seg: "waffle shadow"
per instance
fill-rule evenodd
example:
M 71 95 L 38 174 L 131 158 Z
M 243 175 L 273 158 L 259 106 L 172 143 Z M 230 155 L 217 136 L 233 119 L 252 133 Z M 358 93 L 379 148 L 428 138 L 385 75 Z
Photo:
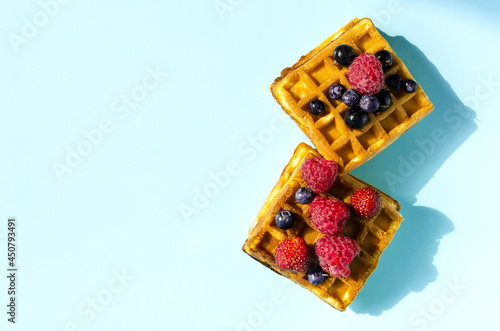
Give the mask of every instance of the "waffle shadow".
M 475 111 L 462 103 L 449 84 L 441 75 L 438 70 L 417 47 L 400 36 L 392 37 L 380 31 L 383 36 L 403 61 L 434 104 L 434 111 L 374 158 L 352 172 L 356 176 L 366 181 L 397 199 L 402 205 L 401 211 L 405 219 L 393 240 L 381 257 L 379 265 L 350 307 L 355 312 L 361 314 L 379 315 L 393 307 L 411 292 L 420 292 L 430 283 L 436 280 L 439 273 L 433 262 L 434 256 L 437 252 L 440 240 L 455 229 L 452 222 L 445 214 L 433 209 L 415 205 L 417 195 L 449 157 L 477 130 Z M 437 129 L 443 138 L 438 141 L 432 139 L 433 134 Z M 414 158 L 417 154 L 420 158 L 418 163 L 410 158 L 413 152 Z
M 433 111 L 374 158 L 353 171 L 353 175 L 357 176 L 401 201 L 405 200 L 412 203 L 416 202 L 416 196 L 442 165 L 478 128 L 475 120 L 476 114 L 474 110 L 464 104 L 453 91 L 450 85 L 441 75 L 438 70 L 415 45 L 408 42 L 405 38 L 400 36 L 392 37 L 380 32 L 394 50 L 402 59 L 412 74 L 425 91 L 434 106 Z M 440 139 L 436 140 L 432 132 L 440 132 Z
M 433 257 L 437 253 L 440 240 L 447 234 L 454 230 L 453 223 L 443 214 L 431 208 L 403 204 L 402 207 L 405 211 L 405 219 L 393 240 L 382 255 L 377 268 L 350 307 L 354 312 L 362 314 L 379 315 L 391 308 L 407 295 L 412 292 L 420 292 L 430 283 L 436 280 L 438 275 L 438 270 L 433 264 Z

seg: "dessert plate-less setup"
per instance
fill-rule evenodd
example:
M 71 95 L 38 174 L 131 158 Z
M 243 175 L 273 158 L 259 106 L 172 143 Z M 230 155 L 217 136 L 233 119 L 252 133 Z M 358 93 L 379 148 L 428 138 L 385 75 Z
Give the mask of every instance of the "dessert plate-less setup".
M 365 18 L 353 20 L 299 60 L 296 64 L 284 70 L 271 86 L 271 92 L 283 109 L 297 124 L 315 146 L 317 151 L 303 143 L 299 145 L 267 199 L 250 229 L 242 250 L 270 269 L 304 287 L 335 308 L 342 311 L 352 302 L 377 266 L 379 258 L 392 239 L 403 220 L 398 202 L 384 193 L 348 173 L 377 154 L 433 110 L 433 106 L 419 84 L 415 81 L 402 61 L 395 53 L 370 20 Z

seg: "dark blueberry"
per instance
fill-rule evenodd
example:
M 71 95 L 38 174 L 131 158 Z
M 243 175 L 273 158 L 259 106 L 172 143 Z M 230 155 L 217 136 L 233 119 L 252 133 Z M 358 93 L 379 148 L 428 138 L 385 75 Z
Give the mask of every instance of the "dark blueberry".
M 401 89 L 403 81 L 403 80 L 400 75 L 395 74 L 390 76 L 386 79 L 386 85 L 392 89 L 397 90 Z
M 359 104 L 359 106 L 363 111 L 368 112 L 372 112 L 376 111 L 379 107 L 380 103 L 377 97 L 373 94 L 366 94 L 361 97 Z
M 344 44 L 343 44 L 336 47 L 333 53 L 333 57 L 335 61 L 344 66 L 348 66 L 352 63 L 356 56 L 352 47 L 348 45 Z
M 294 222 L 293 215 L 290 211 L 286 210 L 282 210 L 276 214 L 275 221 L 277 227 L 281 229 L 286 230 L 291 228 Z
M 322 113 L 324 109 L 324 103 L 321 101 L 317 99 L 314 99 L 310 101 L 309 106 L 309 112 L 314 115 L 318 115 Z
M 417 88 L 417 84 L 414 80 L 410 79 L 406 79 L 403 83 L 403 90 L 408 93 L 414 93 Z
M 382 68 L 384 71 L 393 65 L 393 59 L 391 53 L 386 50 L 382 50 L 375 53 L 375 57 L 378 58 L 382 65 Z
M 324 280 L 326 274 L 318 264 L 310 269 L 309 270 L 307 275 L 308 279 L 309 282 L 313 285 L 317 285 L 321 284 Z
M 390 92 L 386 90 L 382 90 L 376 94 L 377 99 L 378 97 L 379 103 L 380 105 L 378 110 L 381 111 L 387 109 L 391 104 Z
M 331 99 L 336 100 L 340 99 L 345 91 L 346 91 L 346 89 L 343 85 L 336 83 L 338 84 L 334 84 L 330 87 L 328 92 Z
M 342 101 L 348 106 L 352 107 L 356 105 L 359 101 L 360 97 L 358 93 L 355 89 L 347 89 L 342 96 Z
M 344 122 L 345 120 L 346 125 L 352 129 L 359 129 L 366 125 L 369 119 L 369 117 L 368 113 L 362 110 L 358 107 L 353 107 L 348 110 L 347 111 L 344 117 Z
M 314 199 L 315 195 L 312 190 L 308 187 L 301 187 L 296 191 L 295 196 L 296 201 L 301 204 L 308 204 Z

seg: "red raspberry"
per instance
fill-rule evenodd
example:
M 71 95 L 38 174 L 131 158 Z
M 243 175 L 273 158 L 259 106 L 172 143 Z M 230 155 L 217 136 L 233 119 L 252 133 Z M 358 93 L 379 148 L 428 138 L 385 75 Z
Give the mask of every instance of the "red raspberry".
M 347 206 L 342 202 L 333 198 L 327 198 L 319 196 L 316 196 L 312 202 L 309 209 L 312 223 L 318 231 L 324 234 L 332 236 L 339 234 L 344 227 L 346 222 L 350 215 L 350 212 Z
M 296 237 L 292 238 L 286 239 L 279 244 L 275 251 L 274 256 L 277 266 L 283 269 L 288 270 L 294 272 L 302 272 L 307 270 L 310 264 L 311 256 L 308 248 L 304 240 L 300 237 Z
M 317 157 L 306 159 L 303 164 L 301 170 L 301 174 L 303 178 L 311 189 L 316 193 L 324 193 L 330 189 L 334 182 L 337 176 L 338 164 L 333 161 L 330 161 Z
M 363 53 L 354 59 L 353 63 L 349 66 L 348 79 L 353 88 L 362 94 L 376 94 L 381 90 L 384 84 L 385 77 L 383 71 L 381 62 L 373 55 L 369 53 Z
M 360 251 L 358 244 L 352 239 L 347 237 L 337 236 L 332 237 L 328 236 L 324 236 L 316 242 L 315 249 L 316 254 L 318 257 L 320 265 L 323 269 L 325 271 L 334 277 L 346 277 L 350 275 L 349 264 Z
M 354 214 L 360 218 L 364 219 L 368 219 L 378 214 L 381 208 L 381 204 L 382 200 L 380 195 L 378 191 L 372 188 L 367 187 L 356 190 L 352 195 L 350 203 Z

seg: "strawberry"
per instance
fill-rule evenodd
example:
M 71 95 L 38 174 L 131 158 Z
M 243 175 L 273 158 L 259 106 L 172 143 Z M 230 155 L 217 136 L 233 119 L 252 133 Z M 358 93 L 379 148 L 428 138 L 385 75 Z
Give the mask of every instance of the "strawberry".
M 369 187 L 365 187 L 357 190 L 354 192 L 351 198 L 350 204 L 353 211 L 353 214 L 360 218 L 364 219 L 368 219 L 378 214 L 381 208 L 382 199 L 378 191 L 374 189 Z
M 303 178 L 311 189 L 316 193 L 324 193 L 330 189 L 333 184 L 335 180 L 337 175 L 338 166 L 337 162 L 325 160 L 319 157 L 313 157 L 315 158 L 310 158 L 304 161 L 301 170 L 301 174 Z
M 274 255 L 277 266 L 283 269 L 288 270 L 294 272 L 302 272 L 307 270 L 310 264 L 311 256 L 308 248 L 304 240 L 300 237 L 296 237 L 292 238 L 286 239 L 279 244 L 275 251 Z

